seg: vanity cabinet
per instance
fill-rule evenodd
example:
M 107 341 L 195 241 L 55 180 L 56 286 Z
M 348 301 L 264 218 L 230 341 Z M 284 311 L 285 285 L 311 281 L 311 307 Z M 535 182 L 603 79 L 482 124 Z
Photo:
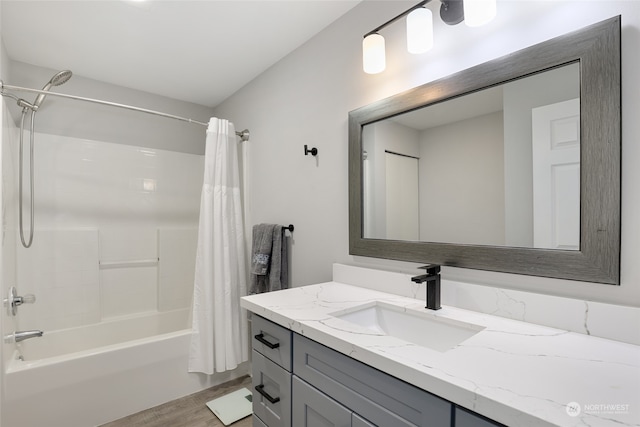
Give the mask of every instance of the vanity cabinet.
M 297 376 L 348 408 L 374 425 L 381 426 L 408 427 L 412 426 L 431 427 L 450 427 L 452 407 L 451 403 L 427 392 L 333 350 L 298 334 L 294 334 L 293 373 Z
M 254 427 L 489 427 L 499 427 L 500 425 L 456 406 L 450 402 L 300 335 L 253 314 L 252 318 L 253 354 L 253 392 Z
M 252 427 L 267 427 L 255 414 L 252 418 Z
M 309 384 L 294 375 L 292 380 L 293 384 L 292 421 L 294 426 L 307 427 L 377 427 L 358 415 Z
M 503 425 L 490 420 L 473 413 L 465 410 L 459 407 L 455 407 L 455 427 L 503 427 Z
M 354 413 L 352 415 L 352 427 L 377 427 L 375 426 Z
M 299 427 L 352 427 L 351 421 L 352 413 L 353 412 L 310 385 L 294 376 L 293 381 L 293 390 L 292 415 L 293 425 Z

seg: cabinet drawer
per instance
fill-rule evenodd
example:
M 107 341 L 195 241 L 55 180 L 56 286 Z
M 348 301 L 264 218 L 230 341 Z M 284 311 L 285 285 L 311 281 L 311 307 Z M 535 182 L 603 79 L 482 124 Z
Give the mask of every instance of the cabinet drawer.
M 252 348 L 257 351 L 291 373 L 291 358 L 292 332 L 285 328 L 259 316 L 252 314 Z
M 377 426 L 417 426 L 450 427 L 452 407 L 449 402 L 391 376 L 299 335 L 294 333 L 294 342 L 293 373 Z
M 293 426 L 298 427 L 351 427 L 352 423 L 352 412 L 320 391 L 309 385 L 294 375 L 292 379 L 292 388 L 293 392 L 292 405 L 292 416 Z
M 477 414 L 472 413 L 465 410 L 461 408 L 456 406 L 455 411 L 455 427 L 505 427 L 501 424 L 483 417 Z
M 253 352 L 252 367 L 253 403 L 253 413 L 259 417 L 261 421 L 269 427 L 291 427 L 291 373 L 285 370 L 254 350 Z

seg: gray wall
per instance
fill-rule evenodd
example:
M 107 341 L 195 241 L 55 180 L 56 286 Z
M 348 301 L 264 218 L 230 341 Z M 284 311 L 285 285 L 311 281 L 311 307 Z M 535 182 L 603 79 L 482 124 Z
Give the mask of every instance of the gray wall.
M 123 109 L 49 96 L 44 102 L 36 115 L 36 132 L 117 143 L 196 154 L 204 154 L 205 126 L 178 121 Z M 68 82 L 60 86 L 52 88 L 52 91 L 136 106 L 205 122 L 213 115 L 211 108 L 109 84 L 75 75 Z M 2 77 L 6 84 L 31 88 L 41 89 L 58 70 L 47 69 L 12 60 L 7 77 L 4 73 Z M 9 109 L 18 124 L 21 109 L 14 104 Z M 21 91 L 18 95 L 31 102 L 37 95 Z
M 347 115 L 350 110 L 517 50 L 619 14 L 623 15 L 622 84 L 626 94 L 640 93 L 640 82 L 635 78 L 640 72 L 640 59 L 636 53 L 640 40 L 640 3 L 624 1 L 532 2 L 499 2 L 498 17 L 489 25 L 475 29 L 460 25 L 450 28 L 435 18 L 435 48 L 422 56 L 406 54 L 404 26 L 399 22 L 383 30 L 387 48 L 387 71 L 377 75 L 367 75 L 362 70 L 361 40 L 364 34 L 411 6 L 414 2 L 365 1 L 294 52 L 276 64 L 219 106 L 215 113 L 252 129 L 252 139 L 249 145 L 249 223 L 271 222 L 295 224 L 292 252 L 292 281 L 297 286 L 331 280 L 331 263 L 340 262 L 414 272 L 418 264 L 354 257 L 348 255 Z M 634 118 L 640 110 L 640 96 L 623 96 L 623 140 L 622 283 L 620 287 L 472 270 L 445 268 L 442 273 L 448 278 L 550 294 L 640 306 L 640 197 L 637 186 L 640 181 L 640 145 L 635 143 L 640 136 L 640 121 Z M 303 156 L 303 144 L 319 147 L 319 157 Z
M 532 109 L 538 107 L 579 97 L 579 67 L 576 63 L 571 65 L 505 84 L 503 92 L 504 98 L 504 131 L 506 144 L 504 148 L 505 168 L 505 217 L 507 246 L 533 247 L 533 188 L 532 127 Z
M 504 154 L 503 120 L 502 111 L 427 129 L 421 133 L 420 198 L 420 235 L 421 241 L 487 245 L 505 245 L 504 200 Z
M 385 150 L 418 158 L 420 154 L 419 141 L 419 132 L 409 127 L 387 120 L 367 125 L 363 132 L 363 146 L 368 155 L 368 166 L 370 170 L 370 191 L 365 196 L 364 205 L 372 207 L 365 213 L 365 236 L 372 238 L 384 238 L 387 234 L 386 209 L 386 178 L 387 174 Z M 372 200 L 367 200 L 367 196 L 371 196 Z

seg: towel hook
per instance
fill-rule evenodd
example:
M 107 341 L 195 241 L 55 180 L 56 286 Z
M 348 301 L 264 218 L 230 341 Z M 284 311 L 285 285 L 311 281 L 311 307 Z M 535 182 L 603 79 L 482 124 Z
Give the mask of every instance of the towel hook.
M 314 147 L 313 147 L 310 149 L 308 149 L 308 147 L 305 143 L 304 147 L 304 151 L 305 155 L 311 154 L 312 156 L 316 156 L 318 153 L 318 149 Z
M 285 230 L 289 230 L 291 232 L 295 231 L 294 230 L 294 225 L 292 224 L 287 225 L 289 226 L 282 226 L 283 231 Z

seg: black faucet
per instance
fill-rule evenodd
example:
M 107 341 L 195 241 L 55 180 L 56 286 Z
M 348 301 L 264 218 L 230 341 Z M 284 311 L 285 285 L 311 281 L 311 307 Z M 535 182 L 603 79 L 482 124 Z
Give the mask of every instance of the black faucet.
M 429 264 L 418 268 L 426 270 L 426 274 L 412 277 L 411 280 L 416 283 L 422 283 L 426 282 L 426 309 L 437 310 L 441 309 L 440 298 L 440 265 L 434 264 Z

